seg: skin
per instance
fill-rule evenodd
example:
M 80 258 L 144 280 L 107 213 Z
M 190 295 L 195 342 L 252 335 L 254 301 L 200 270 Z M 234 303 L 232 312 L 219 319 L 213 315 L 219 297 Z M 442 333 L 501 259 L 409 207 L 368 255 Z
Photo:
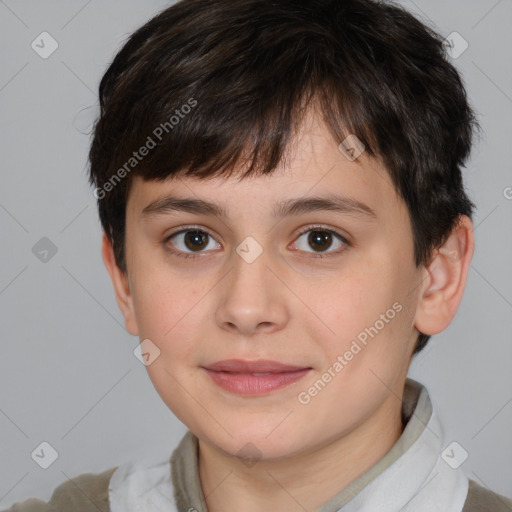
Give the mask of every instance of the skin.
M 381 163 L 363 154 L 352 162 L 340 153 L 337 143 L 317 116 L 311 111 L 289 148 L 288 158 L 269 176 L 239 179 L 175 177 L 164 182 L 153 182 L 134 177 L 127 204 L 126 244 L 127 274 L 123 274 L 116 265 L 110 243 L 103 237 L 103 256 L 128 331 L 142 340 L 149 339 L 160 349 L 160 355 L 146 368 L 155 388 L 167 406 L 199 439 L 199 473 L 209 511 L 314 511 L 383 458 L 403 432 L 400 415 L 402 393 L 418 332 L 436 334 L 448 327 L 460 304 L 474 247 L 473 227 L 469 218 L 461 216 L 460 223 L 426 267 L 414 267 L 413 240 L 407 208 L 394 189 Z M 313 368 L 305 378 L 278 390 L 256 396 L 243 396 L 218 388 L 200 366 L 229 358 L 268 359 Z M 337 192 L 363 202 L 374 210 L 378 219 L 337 212 L 319 211 L 275 219 L 270 216 L 274 201 Z M 403 307 L 308 404 L 301 404 L 296 397 L 317 381 L 365 328 L 371 326 L 398 301 Z M 146 216 L 140 213 L 152 200 L 171 194 L 225 203 L 229 218 L 183 212 Z M 325 253 L 298 231 L 312 224 L 341 233 L 351 245 L 339 241 L 334 235 L 327 241 Z M 212 234 L 200 249 L 185 245 L 183 234 L 165 242 L 166 236 L 189 224 Z M 264 250 L 256 260 L 248 264 L 235 250 L 248 235 L 254 238 Z M 259 459 L 252 466 L 243 462 L 249 441 L 257 448 Z M 172 255 L 166 248 L 197 255 L 189 260 Z

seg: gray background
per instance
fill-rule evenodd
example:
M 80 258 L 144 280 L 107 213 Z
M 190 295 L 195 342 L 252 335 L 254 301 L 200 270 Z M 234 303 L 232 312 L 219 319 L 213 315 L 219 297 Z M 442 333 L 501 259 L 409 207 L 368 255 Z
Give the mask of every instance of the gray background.
M 0 224 L 2 244 L 0 272 L 0 314 L 2 341 L 0 364 L 0 508 L 33 495 L 47 500 L 57 485 L 83 472 L 97 472 L 143 456 L 169 456 L 186 430 L 157 396 L 144 367 L 132 354 L 139 340 L 126 332 L 100 253 L 101 232 L 91 188 L 86 181 L 88 131 L 97 112 L 97 87 L 101 76 L 128 34 L 170 3 L 163 1 L 0 1 L 0 65 L 1 151 Z M 427 386 L 444 426 L 447 442 L 457 441 L 470 455 L 462 467 L 470 477 L 500 493 L 512 498 L 512 271 L 512 208 L 511 137 L 512 94 L 511 43 L 512 4 L 510 0 L 405 1 L 401 2 L 445 36 L 457 30 L 470 45 L 454 62 L 461 71 L 485 134 L 477 143 L 465 174 L 468 192 L 478 207 L 475 217 L 476 248 L 462 304 L 452 324 L 442 333 L 433 337 L 428 347 L 413 363 L 409 375 Z M 50 442 L 60 456 L 47 470 L 38 466 L 30 455 L 42 441 Z M 42 31 L 48 31 L 60 46 L 48 59 L 42 59 L 30 46 Z M 31 250 L 42 237 L 50 238 L 58 252 L 43 263 Z

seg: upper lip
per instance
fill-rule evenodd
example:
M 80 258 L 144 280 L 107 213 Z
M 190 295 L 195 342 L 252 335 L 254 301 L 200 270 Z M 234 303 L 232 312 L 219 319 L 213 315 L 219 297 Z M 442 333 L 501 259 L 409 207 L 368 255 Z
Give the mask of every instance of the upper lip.
M 229 359 L 215 362 L 204 367 L 210 370 L 243 373 L 279 373 L 296 371 L 309 368 L 309 367 L 284 364 L 277 361 L 269 360 L 255 360 L 255 361 L 236 359 Z

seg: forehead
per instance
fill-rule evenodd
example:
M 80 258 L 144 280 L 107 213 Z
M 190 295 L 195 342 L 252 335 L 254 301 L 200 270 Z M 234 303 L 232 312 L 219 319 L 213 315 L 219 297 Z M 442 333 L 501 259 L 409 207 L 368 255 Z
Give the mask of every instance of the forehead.
M 405 205 L 398 196 L 382 163 L 378 160 L 367 156 L 364 152 L 354 160 L 348 158 L 346 153 L 339 149 L 340 141 L 335 140 L 326 126 L 315 113 L 309 113 L 304 119 L 301 126 L 288 145 L 284 157 L 276 169 L 271 174 L 239 178 L 246 167 L 239 166 L 229 178 L 222 176 L 206 179 L 181 175 L 171 177 L 164 181 L 148 181 L 133 175 L 127 207 L 130 216 L 143 217 L 166 213 L 165 205 L 188 202 L 187 208 L 192 213 L 197 206 L 197 213 L 236 218 L 248 211 L 253 214 L 257 211 L 272 217 L 295 212 L 289 203 L 300 198 L 304 201 L 313 198 L 345 199 L 344 213 L 358 215 L 364 220 L 364 209 L 375 213 L 366 215 L 366 220 L 376 220 L 383 222 L 396 222 L 397 217 L 404 214 Z M 204 206 L 206 202 L 216 205 L 212 210 Z M 202 206 L 194 205 L 194 199 L 203 202 Z M 297 207 L 295 213 L 308 209 Z

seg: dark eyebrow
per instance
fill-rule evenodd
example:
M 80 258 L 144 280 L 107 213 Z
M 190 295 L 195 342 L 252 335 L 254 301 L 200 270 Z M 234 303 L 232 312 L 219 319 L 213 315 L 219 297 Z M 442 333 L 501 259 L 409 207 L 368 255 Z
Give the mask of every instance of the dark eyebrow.
M 220 217 L 227 217 L 227 212 L 224 205 L 193 198 L 180 198 L 172 196 L 165 196 L 167 197 L 160 198 L 147 205 L 142 211 L 143 216 L 149 215 L 148 216 L 171 213 L 178 211 L 182 211 L 192 213 L 210 215 Z
M 344 196 L 331 194 L 324 196 L 310 196 L 306 198 L 291 199 L 275 205 L 273 212 L 273 217 L 282 217 L 290 215 L 298 215 L 304 213 L 319 211 L 331 211 L 369 217 L 377 220 L 376 212 L 367 205 L 357 200 Z
M 272 213 L 273 217 L 282 217 L 318 211 L 332 211 L 377 219 L 376 213 L 367 205 L 354 199 L 343 196 L 330 194 L 326 196 L 310 196 L 306 198 L 289 199 L 275 205 Z M 210 215 L 225 218 L 229 216 L 223 204 L 192 198 L 182 198 L 171 196 L 167 196 L 158 199 L 147 205 L 142 211 L 142 216 L 149 216 L 182 211 L 190 213 Z

